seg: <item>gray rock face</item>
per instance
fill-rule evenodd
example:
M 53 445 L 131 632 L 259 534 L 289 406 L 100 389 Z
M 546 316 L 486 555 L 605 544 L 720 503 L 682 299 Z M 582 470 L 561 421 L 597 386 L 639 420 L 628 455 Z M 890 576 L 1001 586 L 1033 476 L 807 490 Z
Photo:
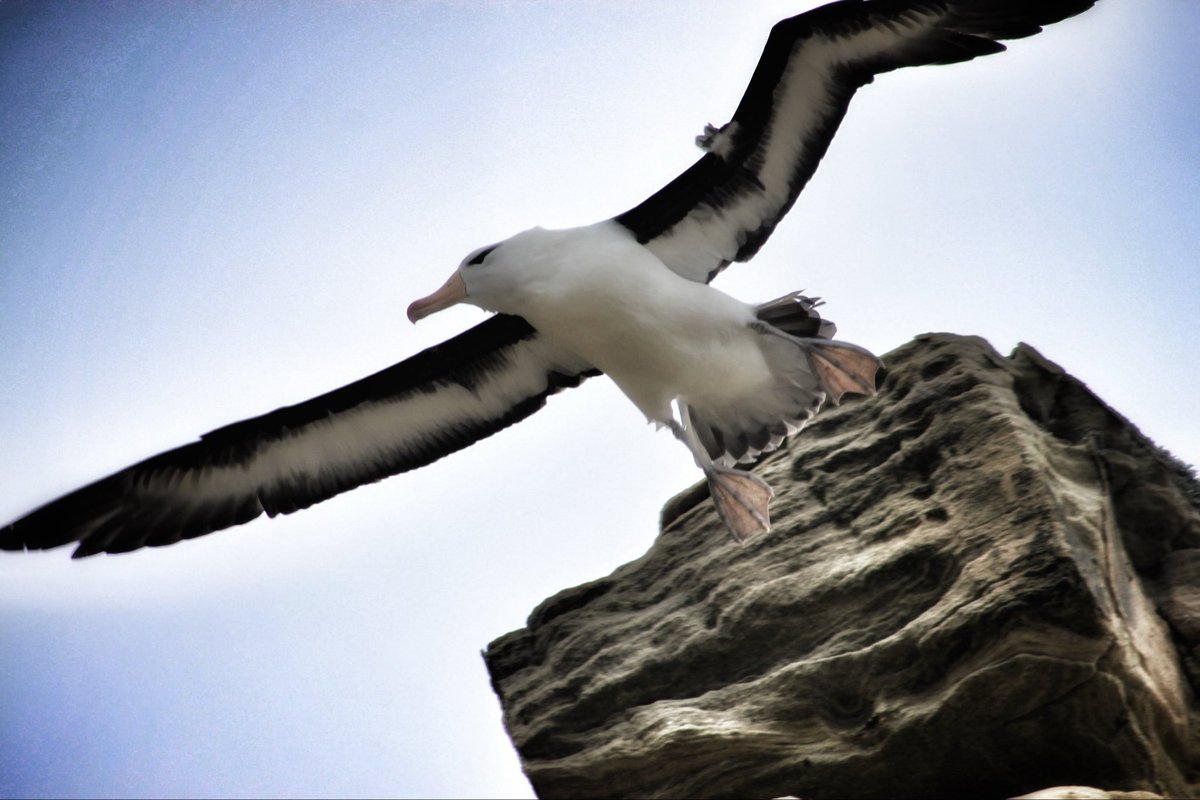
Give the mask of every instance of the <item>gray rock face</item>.
M 1069 376 L 1024 344 L 1006 359 L 979 338 L 926 335 L 884 357 L 890 371 L 879 395 L 825 410 L 802 434 L 757 469 L 776 489 L 773 532 L 742 547 L 728 540 L 701 485 L 673 499 L 664 510 L 662 534 L 646 554 L 605 578 L 563 591 L 536 608 L 524 628 L 494 641 L 484 656 L 526 773 L 540 797 L 797 797 L 1012 796 L 1050 786 L 1081 785 L 1197 796 L 1194 690 L 1200 671 L 1200 492 L 1192 475 Z

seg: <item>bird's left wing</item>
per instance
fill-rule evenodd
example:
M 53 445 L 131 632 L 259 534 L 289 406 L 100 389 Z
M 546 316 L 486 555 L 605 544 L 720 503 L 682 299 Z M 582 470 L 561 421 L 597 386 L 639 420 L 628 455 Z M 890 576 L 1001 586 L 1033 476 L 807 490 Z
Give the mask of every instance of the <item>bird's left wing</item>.
M 549 395 L 598 373 L 582 360 L 548 343 L 521 317 L 498 315 L 464 333 L 371 376 L 315 398 L 212 431 L 198 441 L 152 457 L 66 495 L 0 529 L 0 550 L 45 549 L 79 541 L 74 557 L 169 544 L 246 522 L 258 516 L 293 512 L 363 484 L 427 464 L 507 427 L 540 409 Z
M 997 40 L 1025 37 L 1092 6 L 1095 0 L 840 0 L 775 24 L 748 86 L 730 122 L 718 129 L 709 126 L 697 142 L 706 152 L 698 162 L 644 202 L 615 218 L 674 271 L 691 280 L 707 282 L 732 261 L 746 261 L 759 250 L 815 171 L 858 88 L 872 81 L 875 75 L 908 66 L 956 63 L 1006 49 Z

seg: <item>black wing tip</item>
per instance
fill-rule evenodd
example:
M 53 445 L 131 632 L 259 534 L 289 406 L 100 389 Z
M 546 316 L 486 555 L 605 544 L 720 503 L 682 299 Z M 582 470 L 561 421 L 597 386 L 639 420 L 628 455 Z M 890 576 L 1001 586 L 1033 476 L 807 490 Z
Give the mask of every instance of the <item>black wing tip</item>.
M 0 551 L 23 552 L 47 550 L 58 548 L 80 540 L 79 526 L 70 522 L 60 502 L 70 499 L 71 494 L 58 501 L 54 501 L 9 524 L 0 530 Z
M 79 543 L 71 558 L 78 558 L 93 554 L 101 550 L 89 549 L 87 542 L 88 537 L 77 532 L 81 526 L 67 522 L 43 522 L 40 518 L 48 515 L 42 512 L 49 512 L 49 516 L 59 516 L 54 502 L 0 529 L 0 551 L 15 552 L 27 552 L 53 550 L 77 542 Z
M 58 536 L 54 537 L 43 535 L 31 535 L 21 532 L 22 527 L 19 520 L 0 531 L 0 551 L 19 553 L 25 553 L 51 550 L 63 547 L 77 541 L 73 538 Z M 81 542 L 73 553 L 71 558 L 80 558 L 94 553 L 87 550 L 85 544 Z
M 0 529 L 0 550 L 5 551 L 27 551 L 31 548 L 16 528 L 17 523 L 12 523 Z
M 100 554 L 106 552 L 101 549 L 91 549 L 86 542 L 80 542 L 70 556 L 72 560 L 78 560 Z
M 90 539 L 110 521 L 124 510 L 123 496 L 128 483 L 127 469 L 88 484 L 42 505 L 0 529 L 0 551 L 40 551 L 54 549 L 77 542 L 82 543 Z
M 264 512 L 255 494 L 237 495 L 209 502 L 173 506 L 169 495 L 154 497 L 136 495 L 137 472 L 144 467 L 176 456 L 182 448 L 159 455 L 48 502 L 0 529 L 0 550 L 18 552 L 50 550 L 74 543 L 73 560 L 103 553 L 123 553 L 149 546 L 161 546 L 200 536 L 250 521 Z
M 1044 28 L 1087 11 L 1095 5 L 1096 0 L 1009 0 L 952 0 L 948 6 L 955 19 L 955 28 L 962 32 L 997 40 L 1008 40 L 1025 38 L 1042 32 Z

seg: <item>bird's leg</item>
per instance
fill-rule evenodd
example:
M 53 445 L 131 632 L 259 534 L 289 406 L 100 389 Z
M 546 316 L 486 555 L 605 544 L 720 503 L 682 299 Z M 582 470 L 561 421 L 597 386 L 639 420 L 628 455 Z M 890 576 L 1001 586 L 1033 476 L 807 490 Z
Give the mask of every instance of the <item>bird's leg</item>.
M 773 490 L 762 479 L 750 472 L 727 468 L 714 463 L 686 425 L 688 418 L 686 407 L 680 402 L 679 409 L 685 425 L 672 419 L 666 424 L 675 436 L 690 449 L 697 465 L 702 469 L 719 516 L 735 540 L 740 544 L 757 535 L 770 530 L 769 503 L 774 495 Z

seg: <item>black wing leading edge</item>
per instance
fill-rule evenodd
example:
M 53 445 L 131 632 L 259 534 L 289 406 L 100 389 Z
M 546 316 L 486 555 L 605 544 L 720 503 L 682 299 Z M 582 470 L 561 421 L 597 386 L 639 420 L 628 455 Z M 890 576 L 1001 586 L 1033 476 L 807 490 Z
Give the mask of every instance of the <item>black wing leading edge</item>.
M 615 218 L 679 275 L 706 283 L 731 262 L 748 260 L 758 251 L 813 175 L 858 88 L 872 81 L 875 75 L 908 66 L 957 63 L 1006 49 L 996 40 L 1029 37 L 1048 25 L 1089 9 L 1096 0 L 840 0 L 775 24 L 748 86 L 730 122 L 718 129 L 709 125 L 696 142 L 707 152 L 695 164 L 643 203 Z
M 198 441 L 152 457 L 66 495 L 0 529 L 0 550 L 45 549 L 79 541 L 74 557 L 165 545 L 243 523 L 263 514 L 291 513 L 353 488 L 430 463 L 505 428 L 541 409 L 549 395 L 598 373 L 576 357 L 546 343 L 521 317 L 497 315 L 464 333 L 371 376 L 315 398 L 212 431 Z

